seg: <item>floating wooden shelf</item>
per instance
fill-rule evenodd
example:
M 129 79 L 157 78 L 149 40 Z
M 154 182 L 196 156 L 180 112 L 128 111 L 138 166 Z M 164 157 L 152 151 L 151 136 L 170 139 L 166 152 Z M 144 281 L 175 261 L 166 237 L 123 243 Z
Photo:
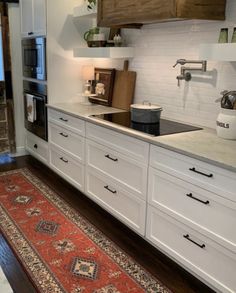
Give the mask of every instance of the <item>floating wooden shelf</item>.
M 81 5 L 83 6 L 78 6 L 74 8 L 73 13 L 74 18 L 79 19 L 92 19 L 97 17 L 97 7 L 94 7 L 94 9 L 90 10 L 87 9 L 87 5 Z
M 218 43 L 214 44 L 204 44 L 200 45 L 199 59 L 206 60 L 227 61 L 236 61 L 236 43 Z
M 75 48 L 74 51 L 74 57 L 85 58 L 118 58 L 116 59 L 121 58 L 119 59 L 126 58 L 133 58 L 134 56 L 134 48 L 132 47 L 104 47 L 92 48 L 85 47 L 81 48 Z

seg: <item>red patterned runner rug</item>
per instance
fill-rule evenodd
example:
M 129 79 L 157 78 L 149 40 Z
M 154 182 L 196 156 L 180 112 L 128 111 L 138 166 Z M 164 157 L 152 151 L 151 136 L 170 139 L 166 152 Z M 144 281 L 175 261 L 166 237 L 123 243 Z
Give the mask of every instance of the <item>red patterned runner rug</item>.
M 75 293 L 126 293 L 153 292 L 170 293 L 170 291 L 121 250 L 92 225 L 48 187 L 37 178 L 27 169 L 21 169 L 7 172 L 0 173 L 0 229 L 12 248 L 39 292 L 52 293 L 62 292 Z

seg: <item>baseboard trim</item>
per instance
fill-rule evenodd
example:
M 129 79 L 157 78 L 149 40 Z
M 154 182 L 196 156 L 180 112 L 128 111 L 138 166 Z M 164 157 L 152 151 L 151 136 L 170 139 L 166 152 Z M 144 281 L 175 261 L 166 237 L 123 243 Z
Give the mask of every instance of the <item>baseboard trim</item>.
M 17 147 L 16 149 L 16 153 L 10 153 L 9 156 L 12 157 L 18 157 L 27 155 L 30 153 L 24 148 L 26 147 Z

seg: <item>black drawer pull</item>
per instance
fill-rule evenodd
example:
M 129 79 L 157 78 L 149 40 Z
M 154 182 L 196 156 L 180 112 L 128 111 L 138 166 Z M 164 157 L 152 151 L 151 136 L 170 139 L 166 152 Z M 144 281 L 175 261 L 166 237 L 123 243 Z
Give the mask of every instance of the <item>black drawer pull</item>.
M 35 33 L 32 32 L 28 32 L 28 35 L 33 35 Z
M 111 156 L 108 154 L 106 155 L 105 156 L 105 157 L 115 162 L 116 162 L 119 160 L 116 158 L 109 157 Z
M 208 201 L 204 201 L 198 198 L 194 197 L 192 193 L 188 193 L 190 194 L 186 194 L 186 196 L 191 198 L 202 203 L 206 205 L 210 204 L 211 203 L 207 200 Z
M 34 148 L 37 149 L 38 147 L 38 145 L 36 144 L 34 144 Z
M 212 178 L 213 176 L 213 174 L 208 174 L 201 172 L 197 170 L 196 169 L 194 166 L 193 168 L 189 168 L 189 170 L 198 174 L 205 176 L 209 178 Z
M 205 249 L 205 244 L 202 244 L 202 245 L 196 242 L 190 238 L 189 234 L 185 234 L 187 235 L 183 235 L 184 238 L 193 243 L 199 247 L 203 249 L 204 247 Z
M 59 132 L 60 135 L 66 138 L 68 138 L 68 135 L 65 134 L 61 132 L 60 134 Z
M 108 190 L 110 192 L 114 194 L 118 193 L 117 192 L 116 190 L 111 190 L 107 184 L 106 186 L 103 187 Z
M 68 120 L 61 117 L 59 119 L 64 122 L 68 122 Z
M 62 157 L 59 159 L 61 160 L 65 163 L 68 163 L 68 160 L 67 160 Z

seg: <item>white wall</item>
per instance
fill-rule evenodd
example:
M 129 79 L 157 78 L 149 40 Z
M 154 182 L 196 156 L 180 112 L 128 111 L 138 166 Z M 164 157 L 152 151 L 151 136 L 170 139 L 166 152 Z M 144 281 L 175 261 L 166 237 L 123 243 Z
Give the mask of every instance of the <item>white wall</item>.
M 220 28 L 225 27 L 230 27 L 230 38 L 234 26 L 236 27 L 236 0 L 227 0 L 227 16 L 225 22 L 219 21 L 184 21 L 164 23 L 143 26 L 142 30 L 124 30 L 125 40 L 136 48 L 136 57 L 131 61 L 130 66 L 133 70 L 137 71 L 137 80 L 135 98 L 135 102 L 140 102 L 144 100 L 159 104 L 164 107 L 163 116 L 182 120 L 213 128 L 215 127 L 215 122 L 219 109 L 219 104 L 215 104 L 215 99 L 219 97 L 220 93 L 223 89 L 236 90 L 236 62 L 208 62 L 208 73 L 193 73 L 193 79 L 189 82 L 181 81 L 181 86 L 177 88 L 177 83 L 176 76 L 180 74 L 180 66 L 172 67 L 176 60 L 180 58 L 191 59 L 199 59 L 199 45 L 202 43 L 217 43 L 219 34 Z
M 16 140 L 17 152 L 24 152 L 25 139 L 24 116 L 23 92 L 22 75 L 22 68 L 21 47 L 20 24 L 20 13 L 19 4 L 9 4 L 9 15 L 10 37 L 11 52 L 12 64 L 12 80 L 13 86 L 14 106 L 15 122 Z
M 96 21 L 83 19 L 76 22 L 73 18 L 73 8 L 83 3 L 83 0 L 56 0 L 57 4 L 51 0 L 47 0 L 47 52 L 48 86 L 48 103 L 73 102 L 79 102 L 82 100 L 81 96 L 84 81 L 82 80 L 81 71 L 83 65 L 93 64 L 98 67 L 121 67 L 121 61 L 113 61 L 106 59 L 99 60 L 83 58 L 73 58 L 73 48 L 84 46 L 85 48 L 87 46 L 83 38 L 84 33 L 90 28 L 96 26 Z

